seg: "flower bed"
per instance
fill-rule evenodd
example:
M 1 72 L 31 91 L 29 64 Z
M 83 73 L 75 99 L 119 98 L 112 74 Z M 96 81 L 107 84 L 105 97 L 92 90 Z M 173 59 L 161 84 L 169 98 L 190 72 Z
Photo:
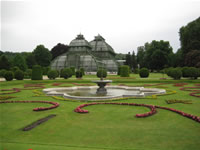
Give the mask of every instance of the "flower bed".
M 186 87 L 180 88 L 180 90 L 187 91 L 194 91 L 188 95 L 200 98 L 200 86 L 195 86 L 197 87 Z
M 173 85 L 177 87 L 182 87 L 189 84 L 185 83 L 174 83 Z
M 1 91 L 0 94 L 1 95 L 11 94 L 20 92 L 21 90 L 18 88 L 14 88 L 10 89 L 4 89 L 0 90 Z M 3 92 L 5 91 L 12 91 L 10 92 Z
M 74 112 L 81 113 L 87 113 L 90 111 L 86 110 L 84 110 L 81 108 L 92 105 L 105 104 L 120 105 L 124 105 L 135 106 L 139 106 L 148 107 L 150 110 L 151 111 L 143 114 L 136 114 L 136 117 L 140 118 L 141 117 L 147 117 L 152 115 L 156 113 L 156 111 L 155 106 L 151 105 L 144 104 L 128 103 L 90 103 L 86 104 L 83 104 L 79 106 L 76 108 L 75 108 Z
M 51 104 L 54 106 L 48 107 L 42 107 L 34 108 L 33 111 L 40 111 L 53 109 L 59 106 L 59 103 L 47 101 L 0 101 L 0 104 L 7 103 L 44 103 Z
M 136 114 L 136 117 L 140 118 L 141 117 L 147 117 L 155 114 L 156 112 L 156 108 L 163 109 L 171 111 L 188 118 L 198 122 L 200 123 L 200 117 L 190 114 L 183 112 L 182 111 L 171 108 L 164 107 L 160 106 L 149 105 L 145 104 L 128 103 L 87 103 L 89 104 L 84 104 L 80 105 L 74 109 L 74 112 L 81 113 L 89 113 L 89 111 L 81 108 L 93 105 L 105 104 L 120 105 L 138 106 L 148 107 L 150 110 L 151 111 L 143 114 Z

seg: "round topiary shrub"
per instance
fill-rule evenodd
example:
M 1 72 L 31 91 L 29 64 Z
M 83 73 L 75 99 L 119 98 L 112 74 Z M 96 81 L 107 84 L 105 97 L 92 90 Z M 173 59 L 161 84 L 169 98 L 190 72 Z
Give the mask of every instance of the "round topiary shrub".
M 96 74 L 98 78 L 102 78 L 100 79 L 105 78 L 107 77 L 107 70 L 100 68 L 102 69 L 98 69 L 97 74 Z
M 24 78 L 24 72 L 21 70 L 17 70 L 14 72 L 14 76 L 16 80 L 23 80 Z
M 142 68 L 141 70 L 140 68 L 139 74 L 141 78 L 147 78 L 149 75 L 149 70 L 146 68 Z
M 56 79 L 54 78 L 58 77 L 58 75 L 59 75 L 57 70 L 49 70 L 47 74 L 48 78 L 51 79 Z
M 71 77 L 72 75 L 72 70 L 69 68 L 65 68 L 61 70 L 61 72 L 60 76 L 64 78 L 65 79 L 67 79 Z
M 76 78 L 82 78 L 82 76 L 83 76 L 81 71 L 77 70 L 79 71 L 76 71 Z
M 120 76 L 123 77 L 129 77 L 130 69 L 128 65 L 124 65 L 120 67 Z
M 12 71 L 6 71 L 5 75 L 4 73 L 4 79 L 5 77 L 6 81 L 12 81 L 14 77 L 14 75 Z
M 4 77 L 4 74 L 5 76 L 6 70 L 5 69 L 1 69 L 0 72 L 0 77 Z
M 34 80 L 43 80 L 43 77 L 42 70 L 41 66 L 37 65 L 36 65 L 34 66 L 33 67 L 32 71 L 32 75 L 31 79 Z
M 182 75 L 182 73 L 181 69 L 177 68 L 175 68 L 171 69 L 171 71 L 170 75 L 173 79 L 177 80 L 181 79 Z

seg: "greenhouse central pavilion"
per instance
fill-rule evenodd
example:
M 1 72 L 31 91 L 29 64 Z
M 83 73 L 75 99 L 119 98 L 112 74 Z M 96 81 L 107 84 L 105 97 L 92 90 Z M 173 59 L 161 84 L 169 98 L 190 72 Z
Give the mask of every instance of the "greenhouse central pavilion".
M 117 72 L 118 68 L 118 64 L 116 60 L 115 59 L 115 53 L 113 49 L 110 45 L 106 43 L 104 38 L 100 35 L 96 36 L 94 40 L 90 42 L 87 41 L 82 34 L 79 34 L 75 39 L 71 41 L 69 45 L 69 49 L 66 53 L 62 54 L 54 59 L 51 64 L 51 68 L 53 69 L 60 70 L 64 68 L 73 67 L 77 69 L 82 68 L 87 72 L 95 72 L 100 68 L 104 67 L 103 68 L 107 69 L 107 71 L 112 72 Z

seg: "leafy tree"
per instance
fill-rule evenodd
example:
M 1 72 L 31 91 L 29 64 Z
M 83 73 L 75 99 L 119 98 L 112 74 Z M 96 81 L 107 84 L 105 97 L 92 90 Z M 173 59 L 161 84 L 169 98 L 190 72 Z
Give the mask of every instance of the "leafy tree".
M 189 52 L 188 52 L 185 57 L 185 65 L 193 67 L 191 66 L 194 66 L 200 68 L 200 51 L 198 50 L 193 50 Z
M 186 54 L 192 50 L 199 50 L 200 52 L 200 17 L 195 20 L 189 23 L 185 26 L 181 27 L 179 32 L 180 36 L 181 48 L 183 52 L 183 54 L 184 58 Z
M 58 56 L 62 54 L 67 52 L 69 49 L 70 48 L 66 45 L 59 43 L 51 49 L 52 59 L 52 60 Z
M 11 66 L 11 64 L 7 57 L 4 55 L 3 54 L 0 58 L 0 69 L 4 69 L 9 70 Z
M 32 69 L 34 65 L 38 64 L 37 63 L 33 54 L 32 53 L 30 54 L 26 57 L 26 63 L 28 67 L 28 68 Z
M 145 59 L 144 57 L 146 64 L 148 61 L 148 66 L 146 66 L 152 70 L 159 70 L 163 68 L 165 67 L 163 66 L 169 65 L 169 54 L 173 53 L 172 52 L 172 48 L 169 43 L 168 41 L 162 41 L 164 40 L 156 41 L 154 40 L 150 43 L 145 43 Z
M 14 58 L 13 60 L 14 64 L 14 66 L 17 66 L 20 70 L 25 71 L 27 68 L 26 62 L 24 58 L 19 54 L 17 54 Z
M 137 68 L 137 63 L 135 53 L 133 50 L 132 55 L 132 60 L 131 58 L 132 66 L 132 70 L 138 69 Z
M 42 45 L 38 45 L 34 50 L 33 53 L 36 61 L 38 65 L 43 66 L 41 67 L 46 67 L 50 65 L 52 55 L 51 57 L 51 55 L 50 51 Z

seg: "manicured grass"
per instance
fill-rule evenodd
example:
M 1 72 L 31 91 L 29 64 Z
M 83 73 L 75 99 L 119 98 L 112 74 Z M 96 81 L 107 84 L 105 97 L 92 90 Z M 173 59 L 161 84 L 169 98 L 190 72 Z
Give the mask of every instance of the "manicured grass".
M 114 149 L 147 150 L 200 150 L 200 123 L 166 110 L 157 109 L 157 114 L 146 118 L 136 118 L 135 114 L 148 112 L 150 109 L 143 107 L 126 106 L 116 105 L 96 105 L 88 107 L 89 113 L 87 114 L 81 114 L 73 112 L 75 108 L 84 102 L 59 101 L 50 97 L 35 97 L 33 91 L 35 90 L 22 90 L 18 93 L 8 95 L 17 97 L 10 100 L 27 100 L 34 101 L 42 100 L 61 103 L 59 107 L 55 109 L 45 111 L 37 112 L 32 111 L 33 108 L 40 107 L 48 107 L 48 104 L 32 103 L 24 103 L 0 104 L 0 150 L 11 150 L 15 149 L 20 150 L 26 150 L 30 149 L 35 150 L 89 150 Z M 157 99 L 131 99 L 116 101 L 119 102 L 123 102 L 145 104 L 158 105 L 173 108 L 179 110 L 198 116 L 200 116 L 200 98 L 194 97 L 189 95 L 190 91 L 183 91 L 178 89 L 182 88 L 174 86 L 173 83 L 188 83 L 183 87 L 192 87 L 195 83 L 200 83 L 200 79 L 196 80 L 190 80 L 186 79 L 178 80 L 173 80 L 167 77 L 167 80 L 160 80 L 163 76 L 160 74 L 154 73 L 156 74 L 150 74 L 150 77 L 146 79 L 142 79 L 137 75 L 131 75 L 130 79 L 120 77 L 111 75 L 107 77 L 113 78 L 113 85 L 121 84 L 125 84 L 133 86 L 141 86 L 145 84 L 150 84 L 165 83 L 167 84 L 162 85 L 164 88 L 177 91 L 177 93 L 172 95 L 158 96 Z M 97 79 L 95 75 L 89 75 L 80 80 L 73 78 L 65 80 L 61 79 L 53 80 L 34 81 L 26 80 L 22 81 L 0 82 L 0 89 L 23 88 L 24 84 L 45 83 L 44 87 L 53 87 L 51 83 L 60 83 L 67 82 L 61 86 L 76 86 L 72 83 L 88 84 L 95 85 L 89 81 L 92 79 Z M 39 119 L 51 114 L 56 114 L 57 116 L 29 131 L 22 131 L 21 129 Z M 177 103 L 168 105 L 165 101 L 170 99 L 187 100 L 191 100 L 193 104 L 185 104 Z M 153 85 L 149 87 L 158 87 Z M 40 91 L 43 89 L 37 89 Z

